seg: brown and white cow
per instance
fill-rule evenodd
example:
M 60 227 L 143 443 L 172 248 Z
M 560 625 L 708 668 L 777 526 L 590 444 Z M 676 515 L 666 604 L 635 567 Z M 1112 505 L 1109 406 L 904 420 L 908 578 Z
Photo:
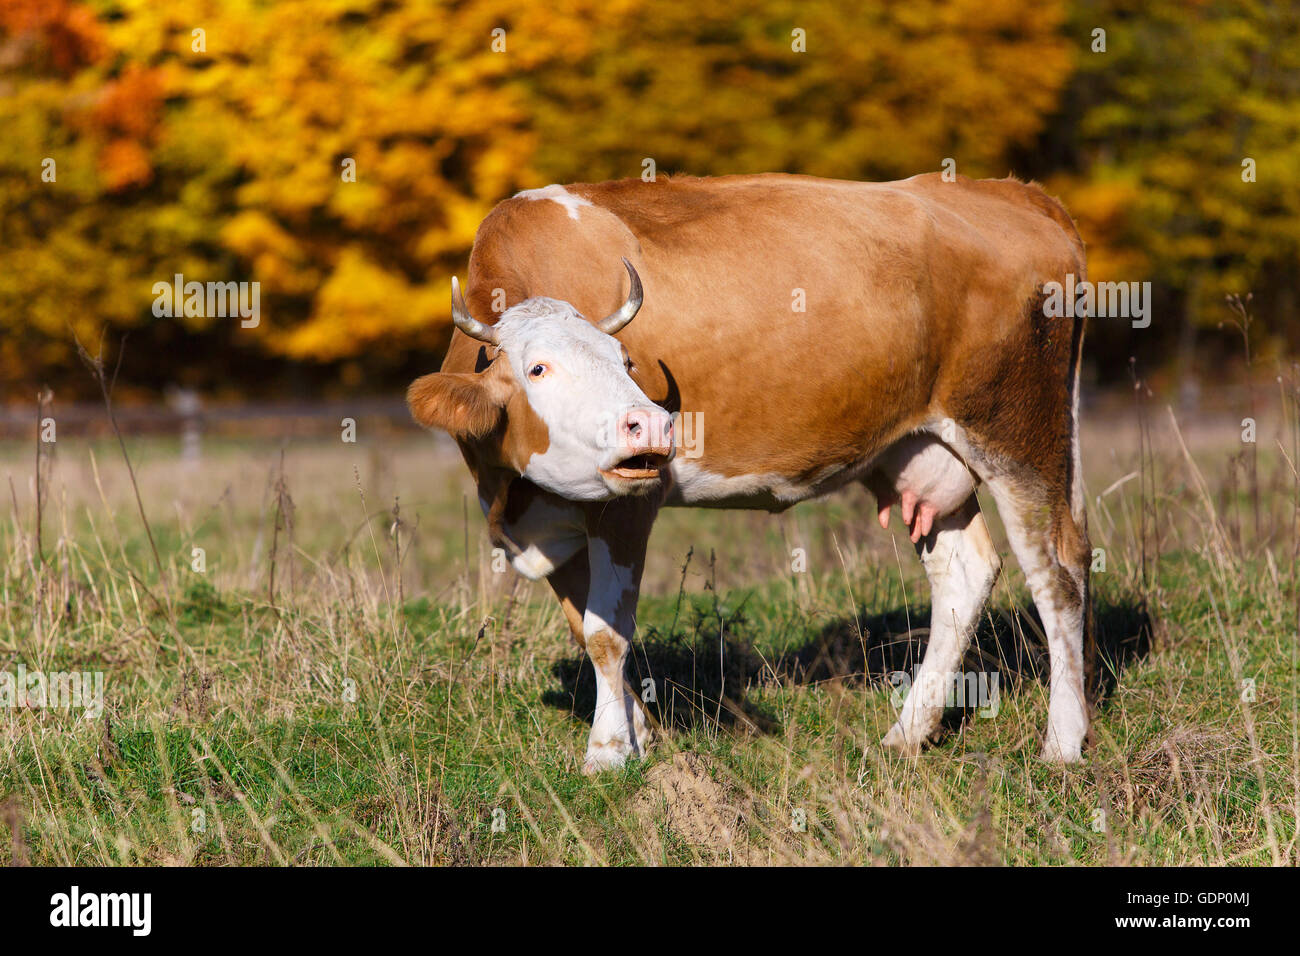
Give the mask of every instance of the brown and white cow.
M 1049 317 L 1042 308 L 1044 283 L 1085 277 L 1084 247 L 1066 210 L 1031 183 L 924 175 L 889 183 L 860 183 L 781 175 L 619 181 L 528 190 L 499 204 L 478 229 L 469 265 L 467 305 L 453 292 L 455 331 L 441 371 L 413 382 L 407 398 L 415 420 L 453 434 L 474 477 L 492 538 L 524 576 L 548 579 L 596 672 L 597 704 L 584 770 L 614 767 L 644 752 L 649 734 L 639 698 L 624 678 L 648 536 L 661 505 L 780 509 L 859 480 L 876 495 L 882 526 L 897 502 L 932 586 L 929 647 L 886 745 L 913 754 L 938 730 L 949 688 L 1001 566 L 974 492 L 982 481 L 993 496 L 1042 618 L 1050 651 L 1050 704 L 1042 756 L 1051 761 L 1078 761 L 1088 725 L 1083 648 L 1089 644 L 1089 558 L 1076 423 L 1083 319 Z M 698 456 L 675 455 L 671 412 L 704 427 Z

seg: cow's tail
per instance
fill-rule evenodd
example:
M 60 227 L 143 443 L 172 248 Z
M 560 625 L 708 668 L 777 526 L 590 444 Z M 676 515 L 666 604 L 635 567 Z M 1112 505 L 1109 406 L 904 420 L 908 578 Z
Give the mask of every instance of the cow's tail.
M 1101 690 L 1101 674 L 1092 603 L 1090 574 L 1091 564 L 1091 552 L 1088 534 L 1080 433 L 1082 353 L 1086 322 L 1086 316 L 1076 316 L 1073 320 L 1067 387 L 1068 385 L 1071 442 L 1069 483 L 1070 487 L 1069 507 L 1072 518 L 1087 552 L 1082 570 L 1083 582 L 1083 637 L 1084 683 L 1089 705 L 1089 728 L 1093 726 L 1092 713 Z M 1071 221 L 1069 230 L 1079 244 L 1077 281 L 1086 281 L 1086 264 L 1081 243 Z

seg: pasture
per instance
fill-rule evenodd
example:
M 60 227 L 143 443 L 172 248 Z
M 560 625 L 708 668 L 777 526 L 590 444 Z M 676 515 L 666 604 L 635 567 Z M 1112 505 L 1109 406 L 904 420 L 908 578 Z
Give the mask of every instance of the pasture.
M 1093 593 L 1104 689 L 1086 762 L 1063 769 L 1036 760 L 1047 704 L 1045 645 L 1019 570 L 995 519 L 990 523 L 1007 563 L 966 665 L 978 697 L 951 711 L 947 736 L 919 759 L 898 758 L 878 745 L 897 712 L 899 676 L 920 660 L 929 609 L 924 576 L 898 520 L 884 533 L 861 487 L 778 514 L 665 510 L 652 538 L 630 678 L 646 690 L 662 730 L 648 760 L 592 778 L 579 773 L 594 703 L 593 677 L 546 585 L 497 572 L 467 472 L 446 437 L 372 430 L 361 416 L 355 444 L 328 438 L 206 438 L 198 464 L 182 462 L 177 439 L 126 438 L 135 483 L 115 439 L 62 438 L 46 448 L 38 514 L 33 441 L 1 443 L 0 671 L 103 673 L 103 714 L 75 707 L 0 706 L 0 860 L 45 865 L 194 864 L 1296 864 L 1300 749 L 1297 745 L 1297 498 L 1295 405 L 1278 395 L 1247 445 L 1233 410 L 1183 423 L 1156 400 L 1084 414 L 1084 456 L 1094 560 Z M 1258 490 L 1248 478 L 1257 451 Z

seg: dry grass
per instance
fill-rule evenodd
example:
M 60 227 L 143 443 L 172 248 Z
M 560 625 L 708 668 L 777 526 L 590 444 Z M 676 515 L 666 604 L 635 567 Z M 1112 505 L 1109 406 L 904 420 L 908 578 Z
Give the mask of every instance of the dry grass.
M 1089 758 L 1080 768 L 1051 768 L 1034 759 L 1047 712 L 1041 634 L 1011 560 L 968 666 L 1000 673 L 1003 693 L 996 718 L 955 714 L 948 739 L 919 760 L 897 759 L 876 744 L 895 716 L 886 674 L 917 659 L 928 611 L 922 575 L 905 539 L 875 528 L 870 502 L 860 490 L 776 516 L 671 511 L 656 528 L 636 651 L 638 674 L 655 678 L 666 732 L 647 762 L 591 780 L 578 773 L 595 691 L 546 587 L 492 573 L 481 517 L 459 460 L 446 444 L 415 437 L 343 443 L 210 442 L 199 467 L 186 468 L 171 442 L 127 440 L 148 530 L 137 513 L 131 480 L 116 444 L 64 440 L 48 448 L 41 480 L 41 543 L 36 542 L 37 483 L 31 446 L 0 446 L 11 511 L 0 531 L 0 670 L 99 671 L 105 675 L 106 711 L 91 721 L 72 709 L 0 708 L 0 859 L 41 864 L 986 863 L 1295 864 L 1300 758 L 1296 737 L 1296 485 L 1292 412 L 1259 419 L 1260 535 L 1232 419 L 1186 430 L 1152 404 L 1141 446 L 1137 415 L 1095 423 L 1085 436 L 1092 538 L 1107 554 L 1095 595 L 1110 677 Z M 792 547 L 807 549 L 809 573 L 790 573 Z

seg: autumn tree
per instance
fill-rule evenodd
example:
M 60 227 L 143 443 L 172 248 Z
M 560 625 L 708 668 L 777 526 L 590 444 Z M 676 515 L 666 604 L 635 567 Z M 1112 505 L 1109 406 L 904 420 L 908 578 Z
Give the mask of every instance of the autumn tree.
M 1227 317 L 1225 294 L 1255 291 L 1255 307 L 1266 328 L 1300 343 L 1294 329 L 1300 247 L 1300 20 L 1300 9 L 1290 2 L 1132 2 L 1128 0 L 1079 0 L 1073 7 L 1068 31 L 1079 50 L 1078 69 L 1064 98 L 1064 111 L 1050 136 L 1063 143 L 1061 169 L 1049 180 L 1069 205 L 1089 243 L 1090 269 L 1096 279 L 1152 282 L 1164 306 L 1145 337 L 1181 354 L 1185 368 L 1197 327 L 1215 327 Z M 1111 374 L 1121 374 L 1129 349 L 1114 354 Z M 1102 344 L 1113 329 L 1099 329 L 1096 343 Z
M 1222 293 L 1253 288 L 1273 317 L 1293 308 L 1295 260 L 1300 240 L 1297 134 L 1297 12 L 1283 4 L 1109 0 L 916 0 L 910 3 L 761 0 L 748 4 L 567 0 L 541 5 L 514 0 L 283 2 L 0 0 L 0 377 L 22 396 L 42 377 L 72 375 L 72 336 L 93 344 L 102 328 L 134 334 L 137 378 L 157 385 L 173 374 L 198 376 L 205 387 L 289 384 L 285 376 L 318 367 L 350 388 L 378 388 L 432 362 L 448 337 L 449 276 L 464 269 L 476 226 L 496 202 L 523 187 L 667 172 L 711 174 L 776 170 L 861 179 L 902 177 L 952 164 L 968 176 L 1034 173 L 1068 201 L 1088 242 L 1093 278 L 1154 279 L 1194 321 L 1213 322 Z M 197 281 L 258 281 L 263 318 L 254 329 L 215 316 L 155 316 L 152 285 L 178 273 Z M 1105 51 L 1093 51 L 1096 28 L 1105 29 Z

